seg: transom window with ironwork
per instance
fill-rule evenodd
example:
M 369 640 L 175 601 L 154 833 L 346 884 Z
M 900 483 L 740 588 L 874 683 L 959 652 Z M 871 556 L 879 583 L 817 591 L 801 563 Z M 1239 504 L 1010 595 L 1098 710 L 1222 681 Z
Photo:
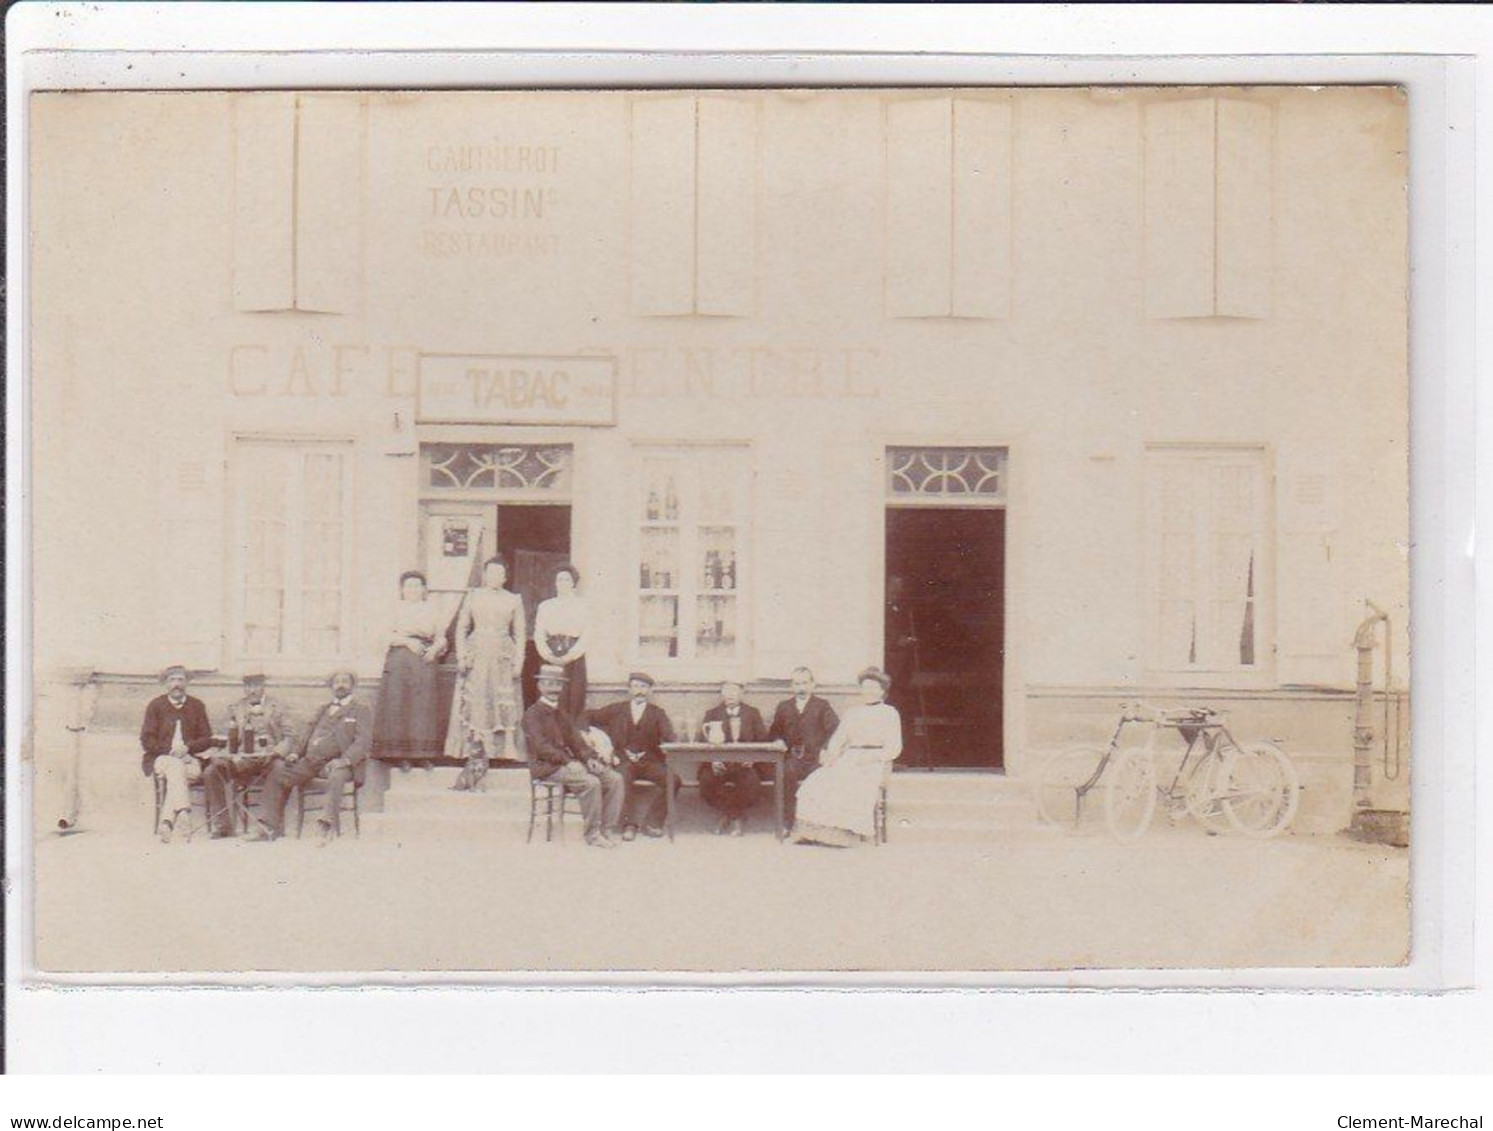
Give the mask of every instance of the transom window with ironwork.
M 991 447 L 907 447 L 887 448 L 887 494 L 893 501 L 904 502 L 947 500 L 953 497 L 986 504 L 997 504 L 1005 501 L 1007 449 Z
M 468 492 L 541 493 L 547 495 L 569 494 L 571 487 L 573 449 L 567 445 L 453 443 L 429 443 L 421 446 L 422 485 L 427 490 L 440 493 Z

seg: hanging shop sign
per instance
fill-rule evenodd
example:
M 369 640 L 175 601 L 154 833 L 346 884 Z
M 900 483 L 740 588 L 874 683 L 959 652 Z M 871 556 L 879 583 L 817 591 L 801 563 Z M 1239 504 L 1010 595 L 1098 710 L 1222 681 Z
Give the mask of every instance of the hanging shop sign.
M 469 424 L 614 426 L 616 422 L 616 361 L 611 357 L 567 356 L 421 354 L 416 418 L 422 424 Z

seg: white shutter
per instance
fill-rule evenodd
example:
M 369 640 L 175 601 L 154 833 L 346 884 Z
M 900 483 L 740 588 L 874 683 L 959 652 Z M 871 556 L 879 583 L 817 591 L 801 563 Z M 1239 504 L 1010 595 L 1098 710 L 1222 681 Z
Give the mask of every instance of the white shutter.
M 886 307 L 889 317 L 949 316 L 952 311 L 951 291 L 953 250 L 952 107 L 950 99 L 922 98 L 890 102 L 886 108 Z
M 1273 250 L 1273 226 L 1272 109 L 1267 105 L 1224 99 L 1217 100 L 1217 161 L 1216 314 L 1225 316 L 1263 318 L 1270 314 Z
M 275 93 L 238 94 L 234 101 L 234 308 L 241 311 L 287 310 L 294 306 L 295 95 Z
M 698 314 L 748 316 L 754 312 L 755 297 L 758 106 L 755 101 L 721 98 L 702 98 L 698 100 L 696 270 L 695 310 Z
M 1204 317 L 1214 315 L 1215 227 L 1215 104 L 1212 98 L 1152 104 L 1145 109 L 1144 209 L 1146 310 L 1152 318 Z
M 361 275 L 362 188 L 363 174 L 363 111 L 361 98 L 353 94 L 300 95 L 296 174 L 296 308 L 304 310 L 345 314 L 357 310 Z
M 1009 314 L 1012 168 L 1012 108 L 1009 102 L 957 100 L 953 104 L 953 161 L 952 313 L 959 317 L 1000 318 Z
M 643 97 L 633 102 L 631 120 L 631 261 L 633 313 L 657 316 L 692 314 L 695 306 L 696 130 L 696 100 L 691 97 Z

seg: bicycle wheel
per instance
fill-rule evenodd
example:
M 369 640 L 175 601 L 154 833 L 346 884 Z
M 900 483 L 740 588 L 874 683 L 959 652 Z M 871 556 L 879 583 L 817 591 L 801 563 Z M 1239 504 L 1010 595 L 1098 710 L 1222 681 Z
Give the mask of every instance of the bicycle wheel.
M 1129 750 L 1120 754 L 1107 772 L 1104 804 L 1106 824 L 1112 837 L 1121 842 L 1134 841 L 1144 834 L 1150 824 L 1157 802 L 1154 761 L 1149 751 Z
M 1184 787 L 1186 812 L 1207 830 L 1217 833 L 1233 827 L 1225 814 L 1222 799 L 1224 791 L 1224 760 L 1209 749 L 1196 759 L 1188 771 Z
M 1289 826 L 1295 815 L 1299 802 L 1299 779 L 1294 767 L 1282 751 L 1269 743 L 1257 743 L 1238 748 L 1225 757 L 1224 772 L 1221 780 L 1223 812 L 1232 826 L 1244 835 L 1260 838 L 1275 836 Z
M 1070 749 L 1051 756 L 1042 766 L 1034 786 L 1034 798 L 1039 818 L 1050 824 L 1066 827 L 1076 827 L 1081 816 L 1078 789 L 1092 779 L 1106 753 L 1105 748 L 1095 746 Z

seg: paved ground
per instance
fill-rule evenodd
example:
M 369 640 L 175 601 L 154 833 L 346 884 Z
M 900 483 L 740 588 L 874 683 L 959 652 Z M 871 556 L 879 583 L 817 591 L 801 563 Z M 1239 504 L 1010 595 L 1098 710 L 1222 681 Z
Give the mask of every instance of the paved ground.
M 132 814 L 67 838 L 48 834 L 37 843 L 37 959 L 52 971 L 579 970 L 1004 970 L 1103 967 L 1382 965 L 1402 961 L 1408 936 L 1408 854 L 1331 837 L 1285 837 L 1268 843 L 1206 836 L 1191 826 L 1157 831 L 1140 843 L 1121 847 L 1098 835 L 1065 835 L 1033 825 L 1010 830 L 989 844 L 896 844 L 850 851 L 781 845 L 766 833 L 735 840 L 696 835 L 673 843 L 641 841 L 604 853 L 578 843 L 525 845 L 519 825 L 472 842 L 363 838 L 318 849 L 310 840 L 262 845 L 230 841 L 157 844 Z

